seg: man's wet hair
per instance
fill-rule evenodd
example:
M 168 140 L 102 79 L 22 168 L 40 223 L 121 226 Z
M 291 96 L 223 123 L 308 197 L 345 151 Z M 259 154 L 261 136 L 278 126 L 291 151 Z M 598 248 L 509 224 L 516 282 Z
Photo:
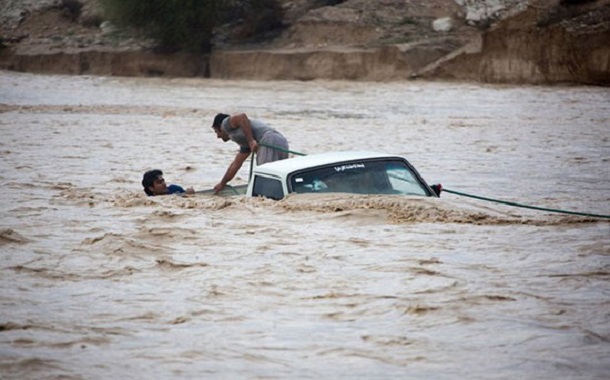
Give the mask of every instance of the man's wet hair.
M 223 120 L 230 116 L 230 115 L 222 113 L 218 113 L 215 117 L 212 126 L 212 128 L 218 128 L 220 127 Z
M 163 175 L 162 171 L 158 169 L 154 169 L 146 172 L 144 174 L 142 181 L 142 185 L 144 188 L 145 193 L 149 196 L 155 195 L 153 193 L 153 192 L 148 188 L 153 186 L 155 181 L 158 177 Z

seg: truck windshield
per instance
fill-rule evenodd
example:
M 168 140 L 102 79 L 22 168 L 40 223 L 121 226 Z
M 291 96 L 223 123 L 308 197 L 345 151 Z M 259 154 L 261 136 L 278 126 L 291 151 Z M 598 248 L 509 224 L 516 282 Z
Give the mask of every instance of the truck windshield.
M 328 165 L 311 169 L 302 170 L 293 174 L 290 178 L 291 191 L 298 193 L 327 192 L 340 192 L 362 194 L 394 194 L 427 196 L 431 195 L 415 170 L 404 161 L 397 159 L 375 159 Z

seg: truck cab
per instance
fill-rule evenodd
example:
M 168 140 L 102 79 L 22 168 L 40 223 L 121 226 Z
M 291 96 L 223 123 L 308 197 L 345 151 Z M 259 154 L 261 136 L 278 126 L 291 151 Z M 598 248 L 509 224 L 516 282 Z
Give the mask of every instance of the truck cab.
M 291 193 L 334 193 L 338 192 L 360 194 L 386 194 L 409 195 L 432 197 L 438 197 L 438 193 L 428 185 L 415 169 L 405 158 L 380 153 L 363 151 L 344 151 L 315 154 L 287 159 L 264 164 L 254 168 L 246 191 L 247 195 L 256 197 L 261 196 L 272 199 L 279 200 Z

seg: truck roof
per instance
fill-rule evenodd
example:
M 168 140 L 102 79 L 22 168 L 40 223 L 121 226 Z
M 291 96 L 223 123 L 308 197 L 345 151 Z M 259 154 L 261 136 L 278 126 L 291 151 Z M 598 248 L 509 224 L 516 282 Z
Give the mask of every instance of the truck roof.
M 375 158 L 400 157 L 398 156 L 381 153 L 368 151 L 339 151 L 337 152 L 328 152 L 296 157 L 268 163 L 261 165 L 256 168 L 256 172 L 268 174 L 283 177 L 297 170 L 335 163 Z

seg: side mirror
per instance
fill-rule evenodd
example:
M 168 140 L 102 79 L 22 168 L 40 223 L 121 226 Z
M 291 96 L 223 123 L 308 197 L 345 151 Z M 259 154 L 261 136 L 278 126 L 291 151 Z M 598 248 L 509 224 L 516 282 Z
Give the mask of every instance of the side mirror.
M 440 197 L 440 195 L 442 191 L 442 185 L 440 184 L 435 184 L 430 186 L 432 190 L 433 190 L 437 197 Z

